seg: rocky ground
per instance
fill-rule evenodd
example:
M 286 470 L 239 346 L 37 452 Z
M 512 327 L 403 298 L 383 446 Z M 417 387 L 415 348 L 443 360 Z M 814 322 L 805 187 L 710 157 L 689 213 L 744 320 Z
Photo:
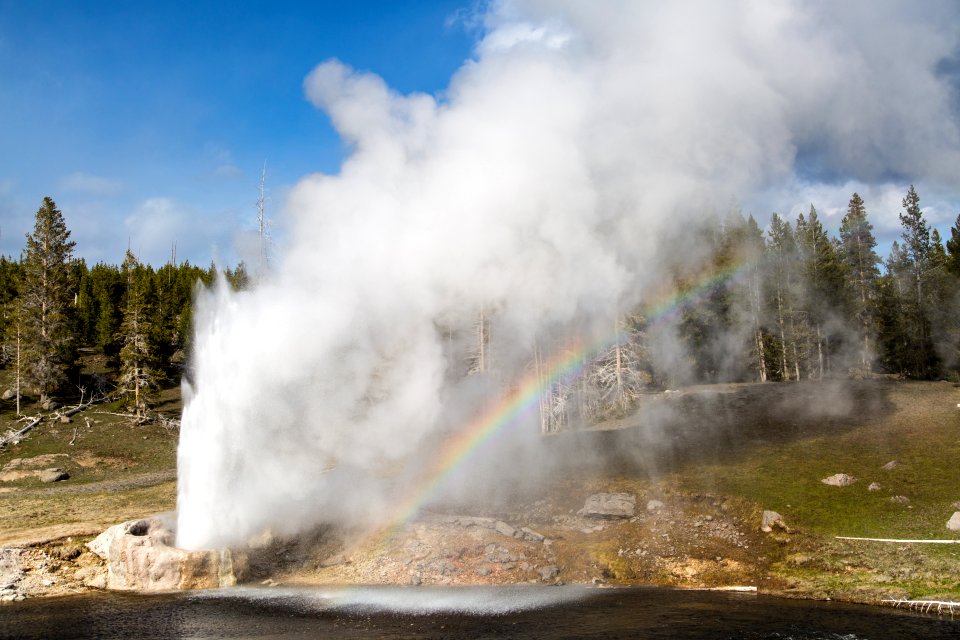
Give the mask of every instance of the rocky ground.
M 770 563 L 761 550 L 776 543 L 742 518 L 743 514 L 717 496 L 670 496 L 663 500 L 640 498 L 638 506 L 622 514 L 571 512 L 547 497 L 515 512 L 498 517 L 432 514 L 390 532 L 379 532 L 357 540 L 338 539 L 303 562 L 299 557 L 289 570 L 267 580 L 318 583 L 417 584 L 439 585 L 533 583 L 656 584 L 689 587 L 710 587 L 756 585 Z M 635 494 L 614 494 L 638 500 Z
M 746 385 L 661 395 L 650 399 L 648 413 L 679 406 L 674 426 L 661 421 L 656 432 L 632 429 L 628 420 L 599 426 L 595 448 L 620 452 L 639 448 L 645 455 L 626 458 L 607 455 L 582 466 L 567 467 L 510 501 L 453 508 L 436 505 L 413 520 L 378 532 L 324 527 L 290 541 L 266 535 L 253 547 L 236 551 L 231 569 L 239 581 L 257 584 L 361 584 L 445 585 L 535 583 L 643 584 L 703 588 L 746 587 L 781 595 L 872 602 L 898 598 L 960 599 L 960 546 L 842 541 L 835 536 L 960 539 L 946 524 L 960 499 L 958 388 L 946 383 L 865 383 L 815 412 L 800 413 L 795 407 L 829 397 L 826 388 L 809 385 L 798 392 L 783 385 Z M 95 424 L 87 436 L 88 449 L 69 448 L 68 434 L 82 444 L 85 434 L 39 432 L 33 437 L 44 446 L 0 452 L 0 506 L 10 506 L 0 526 L 0 600 L 70 593 L 107 586 L 107 563 L 86 545 L 109 524 L 173 507 L 172 470 L 152 447 L 168 448 L 176 441 L 167 432 L 138 429 L 123 432 L 137 448 L 116 450 L 117 430 L 98 441 Z M 61 466 L 71 479 L 46 484 L 34 471 Z M 766 509 L 783 514 L 768 531 L 761 530 Z M 197 570 L 179 568 L 194 577 Z

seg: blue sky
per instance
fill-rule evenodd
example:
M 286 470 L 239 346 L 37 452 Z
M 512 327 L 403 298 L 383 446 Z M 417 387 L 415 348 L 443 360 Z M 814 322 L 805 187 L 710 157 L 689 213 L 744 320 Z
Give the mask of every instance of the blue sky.
M 305 76 L 317 64 L 334 56 L 357 68 L 374 71 L 399 91 L 439 92 L 472 49 L 472 33 L 456 17 L 463 1 L 409 2 L 60 2 L 0 0 L 0 184 L 0 253 L 18 256 L 42 197 L 49 194 L 58 203 L 77 242 L 77 253 L 91 261 L 120 262 L 127 243 L 147 261 L 164 262 L 175 240 L 179 257 L 206 264 L 217 251 L 225 262 L 236 261 L 234 232 L 254 225 L 260 167 L 266 162 L 270 208 L 280 207 L 285 190 L 308 172 L 336 172 L 343 150 L 325 115 L 308 103 L 301 88 Z M 186 238 L 176 220 L 195 222 Z
M 206 265 L 213 257 L 226 264 L 236 264 L 255 225 L 260 168 L 267 163 L 268 212 L 282 238 L 282 211 L 288 190 L 310 172 L 336 173 L 346 151 L 325 115 L 304 97 L 303 80 L 319 63 L 335 57 L 357 70 L 374 72 L 396 91 L 442 94 L 452 76 L 474 53 L 479 31 L 469 26 L 471 12 L 486 6 L 481 0 L 306 2 L 136 2 L 0 0 L 0 175 L 0 253 L 18 256 L 42 198 L 48 194 L 58 203 L 77 242 L 77 254 L 92 262 L 119 263 L 128 244 L 145 262 L 165 263 L 175 241 L 178 259 Z M 789 178 L 751 193 L 733 194 L 734 201 L 765 224 L 774 209 L 792 218 L 815 204 L 834 233 L 853 189 L 861 191 L 872 217 L 883 254 L 900 231 L 897 215 L 906 185 L 916 180 L 928 219 L 946 236 L 960 208 L 956 173 L 937 155 L 918 155 L 898 164 L 917 170 L 916 175 L 876 173 L 870 162 L 881 154 L 880 169 L 892 165 L 915 133 L 884 136 L 883 130 L 896 130 L 896 104 L 922 121 L 925 95 L 898 95 L 883 84 L 899 89 L 905 76 L 897 69 L 865 86 L 862 72 L 852 78 L 877 94 L 885 104 L 877 123 L 864 125 L 863 163 L 843 136 L 852 124 L 805 94 L 785 101 L 802 105 L 787 120 L 801 139 L 807 130 L 819 132 L 798 146 Z M 903 23 L 902 15 L 929 12 L 928 23 L 937 24 L 934 2 L 915 13 L 908 3 L 892 2 L 890 16 L 870 5 L 872 14 L 886 16 L 860 32 L 863 55 L 881 56 L 901 38 L 877 28 Z M 958 96 L 960 49 L 938 63 L 938 74 L 948 78 Z M 594 18 L 614 35 L 618 16 L 585 10 L 578 19 L 588 30 Z M 816 69 L 815 47 L 783 62 Z M 942 133 L 935 121 L 914 146 L 922 151 Z M 703 17 L 704 41 L 724 28 Z M 939 180 L 925 182 L 924 164 L 938 165 Z M 862 4 L 836 5 L 838 14 L 863 12 Z M 955 99 L 948 125 L 956 124 L 960 101 Z M 948 28 L 957 13 L 943 2 Z M 924 49 L 925 42 L 900 43 L 909 50 Z M 575 2 L 567 4 L 567 16 L 578 13 Z M 956 153 L 947 135 L 946 158 Z M 696 32 L 698 20 L 682 20 Z M 824 130 L 841 136 L 834 144 Z M 650 2 L 644 10 L 667 5 Z

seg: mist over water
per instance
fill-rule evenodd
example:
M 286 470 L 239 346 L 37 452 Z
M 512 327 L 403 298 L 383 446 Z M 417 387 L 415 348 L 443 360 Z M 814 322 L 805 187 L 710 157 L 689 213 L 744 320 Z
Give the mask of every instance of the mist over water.
M 549 350 L 574 338 L 591 341 L 610 333 L 618 314 L 637 305 L 673 267 L 696 265 L 701 253 L 690 232 L 705 215 L 781 187 L 786 192 L 816 180 L 797 168 L 816 165 L 818 175 L 877 182 L 890 175 L 921 175 L 955 184 L 960 145 L 955 98 L 937 63 L 955 54 L 957 8 L 952 2 L 926 3 L 920 11 L 906 3 L 734 2 L 494 2 L 478 20 L 483 29 L 473 57 L 464 63 L 441 96 L 398 94 L 376 76 L 332 59 L 317 66 L 303 83 L 307 97 L 328 116 L 351 151 L 338 174 L 306 176 L 290 194 L 289 245 L 266 278 L 252 290 L 234 293 L 222 286 L 201 293 L 196 306 L 193 375 L 184 385 L 185 403 L 179 452 L 178 545 L 188 548 L 229 546 L 266 530 L 287 535 L 327 520 L 373 524 L 425 464 L 422 453 L 507 392 L 530 366 L 535 346 Z M 487 328 L 483 373 L 466 376 L 475 356 L 477 322 Z M 666 329 L 656 334 L 662 361 L 679 360 L 681 346 Z M 504 446 L 524 446 L 525 438 L 504 438 Z M 515 427 L 537 432 L 535 422 Z

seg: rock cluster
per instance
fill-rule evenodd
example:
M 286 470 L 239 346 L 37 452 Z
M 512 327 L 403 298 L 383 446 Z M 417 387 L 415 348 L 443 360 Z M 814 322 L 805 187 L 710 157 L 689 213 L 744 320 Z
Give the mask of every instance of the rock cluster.
M 437 519 L 440 523 L 467 527 L 476 527 L 493 530 L 505 536 L 533 542 L 544 542 L 545 536 L 527 527 L 515 527 L 503 521 L 488 517 L 466 516 L 442 516 Z

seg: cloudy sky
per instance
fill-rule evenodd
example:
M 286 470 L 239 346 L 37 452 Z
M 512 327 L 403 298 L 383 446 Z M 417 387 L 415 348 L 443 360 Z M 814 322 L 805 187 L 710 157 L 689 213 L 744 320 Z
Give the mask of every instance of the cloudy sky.
M 905 187 L 916 182 L 929 220 L 945 234 L 960 210 L 957 122 L 960 109 L 960 23 L 956 2 L 850 3 L 825 13 L 817 2 L 713 4 L 707 12 L 681 2 L 672 9 L 619 19 L 616 12 L 639 13 L 639 3 L 611 4 L 585 12 L 569 5 L 554 18 L 550 2 L 523 2 L 519 18 L 506 1 L 493 11 L 471 0 L 314 2 L 72 2 L 0 0 L 0 253 L 18 256 L 42 196 L 51 195 L 64 213 L 80 254 L 89 261 L 119 262 L 128 244 L 147 262 L 163 263 L 176 242 L 178 257 L 205 265 L 213 257 L 235 263 L 255 225 L 259 169 L 267 162 L 268 210 L 279 239 L 285 235 L 289 190 L 311 172 L 337 173 L 349 147 L 335 132 L 323 109 L 337 109 L 305 94 L 304 81 L 315 66 L 334 57 L 355 70 L 374 73 L 397 95 L 424 92 L 443 104 L 455 74 L 496 47 L 553 32 L 558 48 L 569 42 L 609 42 L 633 56 L 637 40 L 649 41 L 656 70 L 618 62 L 624 84 L 647 83 L 677 109 L 651 109 L 662 121 L 664 112 L 705 124 L 702 137 L 722 139 L 730 114 L 750 114 L 752 142 L 787 150 L 776 158 L 781 163 L 728 199 L 765 223 L 771 211 L 792 215 L 816 205 L 834 232 L 852 190 L 864 195 L 884 251 L 899 232 L 897 214 Z M 722 88 L 726 80 L 749 91 L 756 82 L 763 109 L 724 111 L 733 104 Z M 710 82 L 717 82 L 721 111 L 704 110 Z M 754 64 L 761 56 L 764 77 L 744 73 L 743 62 Z M 832 33 L 834 20 L 840 33 L 856 24 L 854 40 Z M 643 123 L 663 134 L 676 122 Z M 733 26 L 724 16 L 756 16 Z M 635 31 L 620 34 L 618 23 Z M 663 76 L 681 79 L 661 85 Z M 734 121 L 731 133 L 745 128 Z

